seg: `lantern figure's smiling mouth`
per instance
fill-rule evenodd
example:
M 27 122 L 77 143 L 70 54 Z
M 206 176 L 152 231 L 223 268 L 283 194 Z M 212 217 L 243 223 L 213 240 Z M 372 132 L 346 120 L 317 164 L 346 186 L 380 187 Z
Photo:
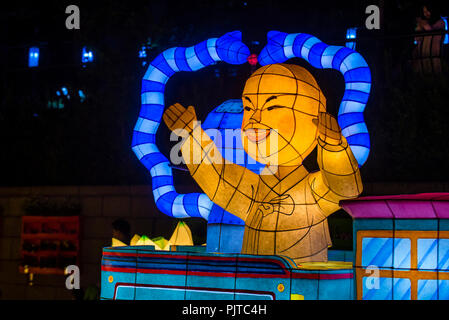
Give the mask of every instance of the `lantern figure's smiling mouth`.
M 271 131 L 267 129 L 262 129 L 252 128 L 244 131 L 244 132 L 247 137 L 251 142 L 256 143 L 260 142 L 264 140 L 269 136 Z

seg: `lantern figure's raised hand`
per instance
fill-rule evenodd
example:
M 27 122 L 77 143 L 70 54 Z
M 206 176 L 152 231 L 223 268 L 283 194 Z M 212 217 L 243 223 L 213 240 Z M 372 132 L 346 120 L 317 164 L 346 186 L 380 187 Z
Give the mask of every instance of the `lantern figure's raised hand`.
M 196 151 L 202 155 L 197 162 L 186 161 L 191 175 L 211 200 L 224 209 L 246 221 L 242 252 L 246 254 L 283 255 L 291 258 L 298 263 L 308 261 L 327 261 L 327 249 L 331 244 L 326 217 L 339 209 L 339 200 L 357 197 L 362 192 L 362 186 L 358 164 L 334 117 L 326 113 L 326 100 L 314 77 L 305 69 L 296 65 L 274 64 L 265 66 L 255 71 L 247 81 L 242 96 L 244 109 L 241 134 L 244 149 L 254 159 L 267 165 L 262 173 L 258 174 L 222 158 L 214 143 L 199 127 L 193 128 L 194 110 L 190 106 L 187 110 L 177 104 L 171 107 L 164 113 L 164 119 L 170 129 L 192 128 L 181 149 L 184 160 L 191 159 Z M 303 161 L 317 146 L 320 171 L 309 173 L 303 165 Z M 197 130 L 202 135 L 198 140 Z

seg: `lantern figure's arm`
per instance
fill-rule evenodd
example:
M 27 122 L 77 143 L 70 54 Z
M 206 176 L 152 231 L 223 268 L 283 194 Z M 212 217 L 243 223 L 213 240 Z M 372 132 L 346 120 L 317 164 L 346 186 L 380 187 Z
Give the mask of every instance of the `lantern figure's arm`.
M 216 204 L 225 210 L 245 220 L 250 208 L 254 203 L 254 196 L 260 186 L 260 177 L 255 173 L 242 166 L 233 163 L 225 159 L 221 154 L 213 141 L 204 131 L 196 120 L 195 109 L 191 106 L 186 109 L 178 103 L 166 109 L 163 116 L 164 121 L 172 131 L 183 138 L 183 143 L 181 149 L 183 158 L 192 176 L 206 195 Z
M 319 131 L 318 144 L 318 154 L 317 161 L 321 171 L 309 174 L 309 182 L 315 198 L 318 204 L 324 212 L 329 214 L 339 209 L 339 201 L 356 197 L 362 192 L 363 188 L 358 164 L 345 137 L 341 133 L 337 120 L 327 113 L 320 113 L 319 119 L 317 123 Z

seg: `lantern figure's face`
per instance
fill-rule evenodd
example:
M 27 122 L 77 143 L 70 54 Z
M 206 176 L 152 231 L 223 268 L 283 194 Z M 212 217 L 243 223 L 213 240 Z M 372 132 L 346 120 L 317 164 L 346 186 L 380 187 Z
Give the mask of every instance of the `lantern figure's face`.
M 245 151 L 254 159 L 262 163 L 272 165 L 300 165 L 308 154 L 316 147 L 318 134 L 317 125 L 311 120 L 318 119 L 318 112 L 325 112 L 326 100 L 315 79 L 306 69 L 295 65 L 282 64 L 266 65 L 255 71 L 247 81 L 242 96 L 244 111 L 242 126 L 242 140 Z

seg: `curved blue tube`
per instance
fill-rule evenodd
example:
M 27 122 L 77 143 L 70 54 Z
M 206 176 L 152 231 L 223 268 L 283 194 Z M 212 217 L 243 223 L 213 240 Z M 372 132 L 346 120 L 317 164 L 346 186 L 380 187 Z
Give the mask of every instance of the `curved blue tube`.
M 155 136 L 161 121 L 164 110 L 164 92 L 166 83 L 176 72 L 185 71 L 196 71 L 217 62 L 222 61 L 232 64 L 245 64 L 250 53 L 248 48 L 241 40 L 241 32 L 235 31 L 226 34 L 219 38 L 212 38 L 188 48 L 176 47 L 166 50 L 152 61 L 148 67 L 142 81 L 141 102 L 141 110 L 133 132 L 132 149 L 142 164 L 149 170 L 152 177 L 152 188 L 157 208 L 167 215 L 176 218 L 201 217 L 208 220 L 213 203 L 205 194 L 201 193 L 180 194 L 175 191 L 172 171 L 169 160 L 161 153 L 156 145 Z
M 337 70 L 341 72 L 344 78 L 345 84 L 345 92 L 339 109 L 338 118 L 338 122 L 342 130 L 342 134 L 345 136 L 360 167 L 365 163 L 368 157 L 370 148 L 370 140 L 367 127 L 365 123 L 363 113 L 368 100 L 371 86 L 371 75 L 369 67 L 363 57 L 357 52 L 346 47 L 340 46 L 331 46 L 324 43 L 319 39 L 308 34 L 301 33 L 291 34 L 275 31 L 270 31 L 267 36 L 268 42 L 259 55 L 258 60 L 261 65 L 265 65 L 285 62 L 288 59 L 296 57 L 302 58 L 309 62 L 313 67 L 322 69 L 329 68 Z

